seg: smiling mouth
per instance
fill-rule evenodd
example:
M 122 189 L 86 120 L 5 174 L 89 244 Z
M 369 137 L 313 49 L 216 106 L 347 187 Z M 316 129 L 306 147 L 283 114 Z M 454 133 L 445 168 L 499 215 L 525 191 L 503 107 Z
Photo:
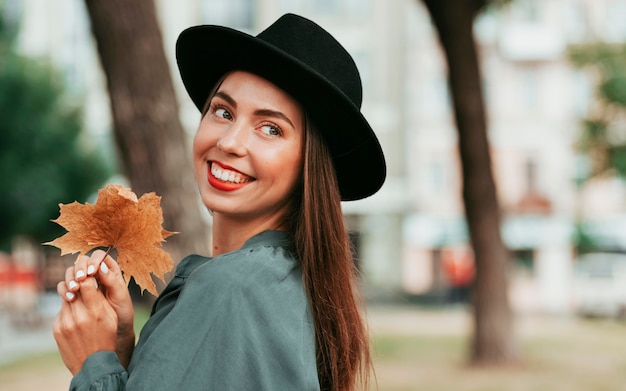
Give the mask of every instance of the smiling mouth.
M 246 175 L 237 171 L 230 169 L 226 168 L 215 162 L 209 162 L 210 166 L 210 172 L 211 176 L 221 182 L 235 184 L 242 184 L 250 182 L 254 180 L 255 178 Z

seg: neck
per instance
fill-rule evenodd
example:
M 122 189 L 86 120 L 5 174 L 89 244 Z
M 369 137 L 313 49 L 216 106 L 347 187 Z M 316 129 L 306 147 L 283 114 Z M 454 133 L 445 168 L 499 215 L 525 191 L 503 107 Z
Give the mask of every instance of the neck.
M 213 245 L 212 252 L 212 256 L 217 256 L 229 252 L 237 250 L 242 247 L 247 240 L 262 232 L 270 230 L 280 230 L 285 228 L 275 219 L 263 219 L 251 221 L 247 219 L 245 220 L 236 219 L 216 212 L 213 216 L 212 233 L 212 241 Z

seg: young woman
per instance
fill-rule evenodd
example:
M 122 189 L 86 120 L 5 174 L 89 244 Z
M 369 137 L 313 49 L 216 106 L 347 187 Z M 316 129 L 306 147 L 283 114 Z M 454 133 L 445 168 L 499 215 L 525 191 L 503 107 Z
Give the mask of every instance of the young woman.
M 117 263 L 99 251 L 78 260 L 57 288 L 64 300 L 53 330 L 62 358 L 73 375 L 71 390 L 352 390 L 366 385 L 371 365 L 366 328 L 360 313 L 358 281 L 339 201 L 367 198 L 381 187 L 385 177 L 385 161 L 377 139 L 361 112 L 361 80 L 352 58 L 334 38 L 315 23 L 293 14 L 286 14 L 256 37 L 220 26 L 196 26 L 183 31 L 177 43 L 178 68 L 189 95 L 203 115 L 193 143 L 194 170 L 202 201 L 213 214 L 213 257 L 188 256 L 178 264 L 175 276 L 158 298 L 135 347 L 132 304 Z

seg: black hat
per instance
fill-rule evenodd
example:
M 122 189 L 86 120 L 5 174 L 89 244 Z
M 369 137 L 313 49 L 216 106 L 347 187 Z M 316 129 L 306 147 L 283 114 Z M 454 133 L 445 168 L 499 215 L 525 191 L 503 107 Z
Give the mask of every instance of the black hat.
M 181 32 L 176 45 L 176 55 L 181 78 L 190 97 L 198 109 L 202 110 L 210 92 L 222 76 L 233 70 L 242 70 L 256 74 L 270 81 L 285 91 L 300 103 L 311 120 L 321 132 L 330 150 L 337 175 L 341 196 L 344 201 L 361 199 L 376 193 L 383 184 L 386 174 L 385 160 L 378 140 L 367 121 L 360 112 L 362 100 L 362 86 L 358 70 L 351 56 L 327 31 L 308 19 L 287 13 L 255 37 L 228 27 L 209 25 L 191 27 Z

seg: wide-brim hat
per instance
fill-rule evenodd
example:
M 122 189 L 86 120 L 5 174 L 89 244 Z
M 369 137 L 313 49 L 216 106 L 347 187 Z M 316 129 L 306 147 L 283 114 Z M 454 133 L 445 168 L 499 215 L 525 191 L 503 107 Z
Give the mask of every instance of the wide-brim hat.
M 360 111 L 362 100 L 362 85 L 358 70 L 351 56 L 334 37 L 314 22 L 295 14 L 286 14 L 256 36 L 222 26 L 210 25 L 193 26 L 183 31 L 178 38 L 176 46 L 176 58 L 183 83 L 196 108 L 202 110 L 212 89 L 227 72 L 234 70 L 243 70 L 259 75 L 281 88 L 301 104 L 308 117 L 320 131 L 330 150 L 336 172 L 342 200 L 357 200 L 370 196 L 379 190 L 386 178 L 386 164 L 380 144 L 371 127 Z

